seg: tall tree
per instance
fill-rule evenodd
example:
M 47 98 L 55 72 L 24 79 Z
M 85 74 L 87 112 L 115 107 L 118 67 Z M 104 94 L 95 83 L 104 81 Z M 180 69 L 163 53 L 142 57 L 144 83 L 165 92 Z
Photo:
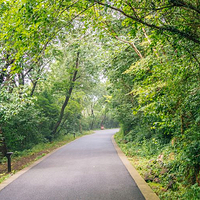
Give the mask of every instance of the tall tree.
M 66 95 L 65 100 L 63 104 L 61 109 L 59 118 L 56 124 L 52 133 L 54 136 L 56 133 L 58 128 L 61 123 L 62 119 L 63 119 L 64 111 L 69 101 L 72 91 L 74 87 L 74 85 L 77 79 L 77 75 L 79 66 L 79 54 L 80 54 L 78 51 L 77 55 L 76 62 L 75 66 L 73 70 L 74 70 L 73 74 L 71 76 L 68 90 Z

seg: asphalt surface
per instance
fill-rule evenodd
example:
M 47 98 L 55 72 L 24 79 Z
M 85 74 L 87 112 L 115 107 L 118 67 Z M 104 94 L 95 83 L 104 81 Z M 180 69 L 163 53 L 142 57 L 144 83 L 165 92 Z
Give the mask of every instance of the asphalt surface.
M 96 131 L 94 134 L 83 137 L 65 146 L 48 157 L 22 175 L 10 184 L 0 191 L 0 200 L 143 200 L 145 199 L 138 188 L 136 184 L 121 161 L 112 143 L 111 138 L 114 133 L 119 130 L 115 129 L 110 130 Z

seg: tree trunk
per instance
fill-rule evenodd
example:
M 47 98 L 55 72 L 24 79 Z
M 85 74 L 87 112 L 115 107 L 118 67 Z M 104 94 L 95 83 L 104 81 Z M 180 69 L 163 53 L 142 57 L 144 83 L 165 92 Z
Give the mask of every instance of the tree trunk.
M 34 81 L 33 85 L 30 96 L 32 97 L 36 88 L 37 83 L 39 79 L 38 77 L 35 82 Z
M 101 123 L 101 127 L 104 126 L 104 122 L 106 118 L 106 113 L 105 113 L 102 119 Z
M 83 132 L 82 127 L 81 120 L 79 120 L 79 131 L 82 135 Z
M 64 113 L 64 111 L 69 101 L 72 91 L 73 90 L 75 81 L 76 81 L 76 77 L 78 72 L 79 62 L 79 51 L 77 54 L 76 65 L 76 67 L 75 67 L 71 82 L 70 81 L 70 86 L 68 91 L 64 102 L 60 112 L 60 115 L 56 124 L 53 131 L 52 132 L 53 137 L 57 132 L 57 130 L 61 123 Z
M 90 130 L 93 130 L 94 124 L 94 120 L 95 118 L 93 109 L 93 105 L 91 103 L 91 114 L 92 120 L 90 126 Z
M 30 95 L 32 97 L 34 93 L 39 80 L 45 66 L 46 65 L 50 62 L 48 62 L 40 68 L 37 72 L 38 76 L 39 75 L 34 82 L 31 78 L 30 76 L 30 79 L 33 85 L 32 88 Z M 28 74 L 27 72 L 26 75 Z

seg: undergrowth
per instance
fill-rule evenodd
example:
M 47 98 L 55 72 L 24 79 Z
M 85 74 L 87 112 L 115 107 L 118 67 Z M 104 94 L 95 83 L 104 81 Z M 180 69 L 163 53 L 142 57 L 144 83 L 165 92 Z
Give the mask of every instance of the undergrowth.
M 147 139 L 144 138 L 140 141 L 132 141 L 128 138 L 123 136 L 122 132 L 120 132 L 115 135 L 115 139 L 119 146 L 122 150 L 127 156 L 132 164 L 141 175 L 148 184 L 159 197 L 162 200 L 177 200 L 175 199 L 184 200 L 196 200 L 200 199 L 200 186 L 196 183 L 191 183 L 184 173 L 182 169 L 184 164 L 179 157 L 176 149 L 171 143 L 167 144 L 162 144 L 157 138 L 153 138 Z

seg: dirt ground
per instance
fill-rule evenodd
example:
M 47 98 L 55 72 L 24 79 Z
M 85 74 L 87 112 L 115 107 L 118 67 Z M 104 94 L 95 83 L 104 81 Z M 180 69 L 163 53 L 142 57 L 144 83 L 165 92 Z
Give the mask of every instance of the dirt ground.
M 26 156 L 27 157 L 13 158 L 13 160 L 11 156 L 11 170 L 12 170 L 11 174 L 16 172 L 24 168 L 35 161 L 36 160 L 46 154 L 53 150 L 53 149 L 50 150 L 46 150 Z M 10 173 L 6 172 L 8 171 L 7 164 L 7 162 L 3 162 L 5 163 L 0 163 L 0 179 L 6 175 Z

